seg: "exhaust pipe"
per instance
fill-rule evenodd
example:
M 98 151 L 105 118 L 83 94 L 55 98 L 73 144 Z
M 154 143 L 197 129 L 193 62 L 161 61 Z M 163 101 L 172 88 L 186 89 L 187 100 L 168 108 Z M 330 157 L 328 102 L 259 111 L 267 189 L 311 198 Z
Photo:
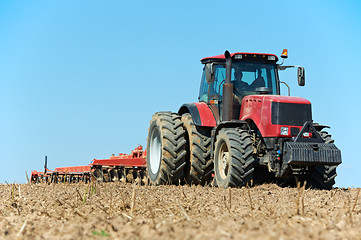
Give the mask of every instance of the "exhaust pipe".
M 228 50 L 226 50 L 224 54 L 224 55 L 226 59 L 226 79 L 224 84 L 223 85 L 223 94 L 222 115 L 222 121 L 228 121 L 232 120 L 233 112 L 233 85 L 231 82 L 232 59 Z

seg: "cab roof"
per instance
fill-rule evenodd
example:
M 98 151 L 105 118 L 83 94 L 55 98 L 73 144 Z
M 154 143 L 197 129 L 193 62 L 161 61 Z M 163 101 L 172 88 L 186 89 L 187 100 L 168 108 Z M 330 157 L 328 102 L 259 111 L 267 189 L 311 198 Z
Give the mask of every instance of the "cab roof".
M 242 55 L 242 57 L 241 59 L 237 59 L 235 60 L 254 61 L 260 61 L 265 62 L 263 61 L 270 62 L 276 62 L 278 61 L 278 57 L 277 56 L 273 54 L 261 53 L 251 53 L 241 52 L 237 52 L 235 53 L 231 53 L 232 60 L 233 59 L 235 59 L 235 55 Z M 224 54 L 220 54 L 222 55 L 218 55 L 210 57 L 206 57 L 202 59 L 201 58 L 201 63 L 205 64 L 205 63 L 218 61 L 225 61 L 225 57 Z M 274 57 L 272 61 L 271 59 L 270 61 L 269 56 L 273 56 Z

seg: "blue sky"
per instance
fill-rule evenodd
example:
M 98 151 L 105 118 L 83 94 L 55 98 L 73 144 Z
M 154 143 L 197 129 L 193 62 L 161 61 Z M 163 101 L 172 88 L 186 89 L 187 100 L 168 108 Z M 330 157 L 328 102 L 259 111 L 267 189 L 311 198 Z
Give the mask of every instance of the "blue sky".
M 61 166 L 85 165 L 95 158 L 107 158 L 113 153 L 129 153 L 137 144 L 146 145 L 147 130 L 152 114 L 162 110 L 176 111 L 184 103 L 197 101 L 202 66 L 199 60 L 204 57 L 221 54 L 225 51 L 265 52 L 280 55 L 283 48 L 289 49 L 289 58 L 286 63 L 302 65 L 306 70 L 306 87 L 297 87 L 296 71 L 292 69 L 281 73 L 281 78 L 291 86 L 291 95 L 304 97 L 312 102 L 314 121 L 331 126 L 330 132 L 342 152 L 343 164 L 339 166 L 336 187 L 361 187 L 358 126 L 361 122 L 360 92 L 361 40 L 361 3 L 357 1 L 305 1 L 301 3 L 290 1 L 72 1 L 8 1 L 0 2 L 0 182 L 26 182 L 25 171 L 42 170 L 44 163 L 44 155 L 48 155 L 48 165 L 50 169 Z

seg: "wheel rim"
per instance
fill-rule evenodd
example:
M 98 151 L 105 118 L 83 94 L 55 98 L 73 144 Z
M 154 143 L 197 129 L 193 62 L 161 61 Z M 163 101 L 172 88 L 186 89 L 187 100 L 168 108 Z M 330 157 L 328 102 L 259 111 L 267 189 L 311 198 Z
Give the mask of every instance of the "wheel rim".
M 220 177 L 223 179 L 225 179 L 227 177 L 229 168 L 229 152 L 227 144 L 224 142 L 223 142 L 220 148 L 220 150 L 218 156 L 218 172 L 220 173 Z
M 151 171 L 153 174 L 157 174 L 159 170 L 161 159 L 161 142 L 159 130 L 156 128 L 154 128 L 151 135 L 150 144 L 149 154 L 150 166 Z

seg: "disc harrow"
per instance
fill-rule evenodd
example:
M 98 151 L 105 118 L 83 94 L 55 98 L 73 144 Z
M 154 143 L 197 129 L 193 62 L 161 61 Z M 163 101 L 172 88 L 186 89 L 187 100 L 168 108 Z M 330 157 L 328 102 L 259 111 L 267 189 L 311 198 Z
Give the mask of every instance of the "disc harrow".
M 31 173 L 30 183 L 85 183 L 97 181 L 100 182 L 111 182 L 134 183 L 140 185 L 146 185 L 149 183 L 146 172 L 146 151 L 143 151 L 143 146 L 138 146 L 129 154 L 120 153 L 117 157 L 113 155 L 107 159 L 93 159 L 90 164 L 84 166 L 62 167 L 56 168 L 53 170 L 47 169 L 47 157 L 45 157 L 45 161 L 44 172 L 39 172 L 34 169 Z

